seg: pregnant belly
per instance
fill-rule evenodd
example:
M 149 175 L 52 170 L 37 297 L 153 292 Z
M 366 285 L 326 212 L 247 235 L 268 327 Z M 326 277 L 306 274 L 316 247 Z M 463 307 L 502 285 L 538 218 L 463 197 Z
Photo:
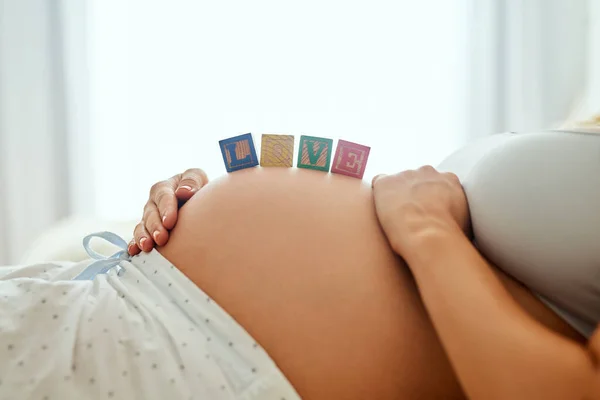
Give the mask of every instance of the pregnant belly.
M 370 186 L 356 179 L 299 169 L 255 168 L 229 174 L 207 185 L 182 208 L 177 226 L 172 232 L 169 244 L 158 250 L 228 312 L 263 346 L 303 398 L 311 400 L 374 399 L 382 400 L 403 398 L 446 399 L 462 398 L 463 394 L 423 306 L 413 279 L 405 265 L 391 250 L 376 221 Z M 539 319 L 558 330 L 566 331 L 567 327 L 525 290 L 507 277 L 502 278 L 521 304 Z

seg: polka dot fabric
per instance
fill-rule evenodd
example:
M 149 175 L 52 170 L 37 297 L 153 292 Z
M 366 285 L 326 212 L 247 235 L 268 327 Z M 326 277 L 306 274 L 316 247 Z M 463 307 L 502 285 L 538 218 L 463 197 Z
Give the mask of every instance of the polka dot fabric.
M 0 267 L 0 400 L 19 399 L 55 400 L 60 399 L 108 399 L 265 400 L 299 400 L 299 396 L 269 356 L 235 320 L 155 250 L 120 263 L 125 272 L 119 277 L 114 269 L 89 281 L 72 281 L 89 263 L 54 263 L 17 267 Z

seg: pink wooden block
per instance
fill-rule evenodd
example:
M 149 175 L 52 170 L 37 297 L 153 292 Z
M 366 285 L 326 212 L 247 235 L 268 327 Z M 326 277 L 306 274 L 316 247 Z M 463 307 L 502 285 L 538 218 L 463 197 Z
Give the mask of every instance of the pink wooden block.
M 342 140 L 339 140 L 336 150 L 331 169 L 332 174 L 333 173 L 341 174 L 360 179 L 362 179 L 370 151 L 370 147 Z

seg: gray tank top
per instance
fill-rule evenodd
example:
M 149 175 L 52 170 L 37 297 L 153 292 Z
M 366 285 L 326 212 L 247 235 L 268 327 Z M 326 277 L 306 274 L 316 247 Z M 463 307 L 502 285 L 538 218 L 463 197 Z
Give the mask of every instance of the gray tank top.
M 570 325 L 589 338 L 600 321 L 600 134 L 566 131 L 547 131 L 526 133 L 504 133 L 490 136 L 475 142 L 452 154 L 438 166 L 438 170 L 454 172 L 461 180 L 468 199 L 477 246 L 490 261 L 526 286 Z

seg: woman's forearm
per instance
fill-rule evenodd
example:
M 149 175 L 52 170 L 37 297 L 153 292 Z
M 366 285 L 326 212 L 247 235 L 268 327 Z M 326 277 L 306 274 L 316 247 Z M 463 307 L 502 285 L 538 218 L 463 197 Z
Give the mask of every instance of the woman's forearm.
M 478 400 L 503 399 L 576 399 L 599 398 L 587 396 L 600 396 L 594 387 L 599 376 L 594 361 L 593 354 L 584 347 L 552 332 L 527 314 L 511 296 L 485 260 L 465 237 L 459 233 L 429 230 L 416 239 L 409 254 L 402 254 L 413 272 L 423 300 L 444 347 L 461 382 L 470 399 Z

